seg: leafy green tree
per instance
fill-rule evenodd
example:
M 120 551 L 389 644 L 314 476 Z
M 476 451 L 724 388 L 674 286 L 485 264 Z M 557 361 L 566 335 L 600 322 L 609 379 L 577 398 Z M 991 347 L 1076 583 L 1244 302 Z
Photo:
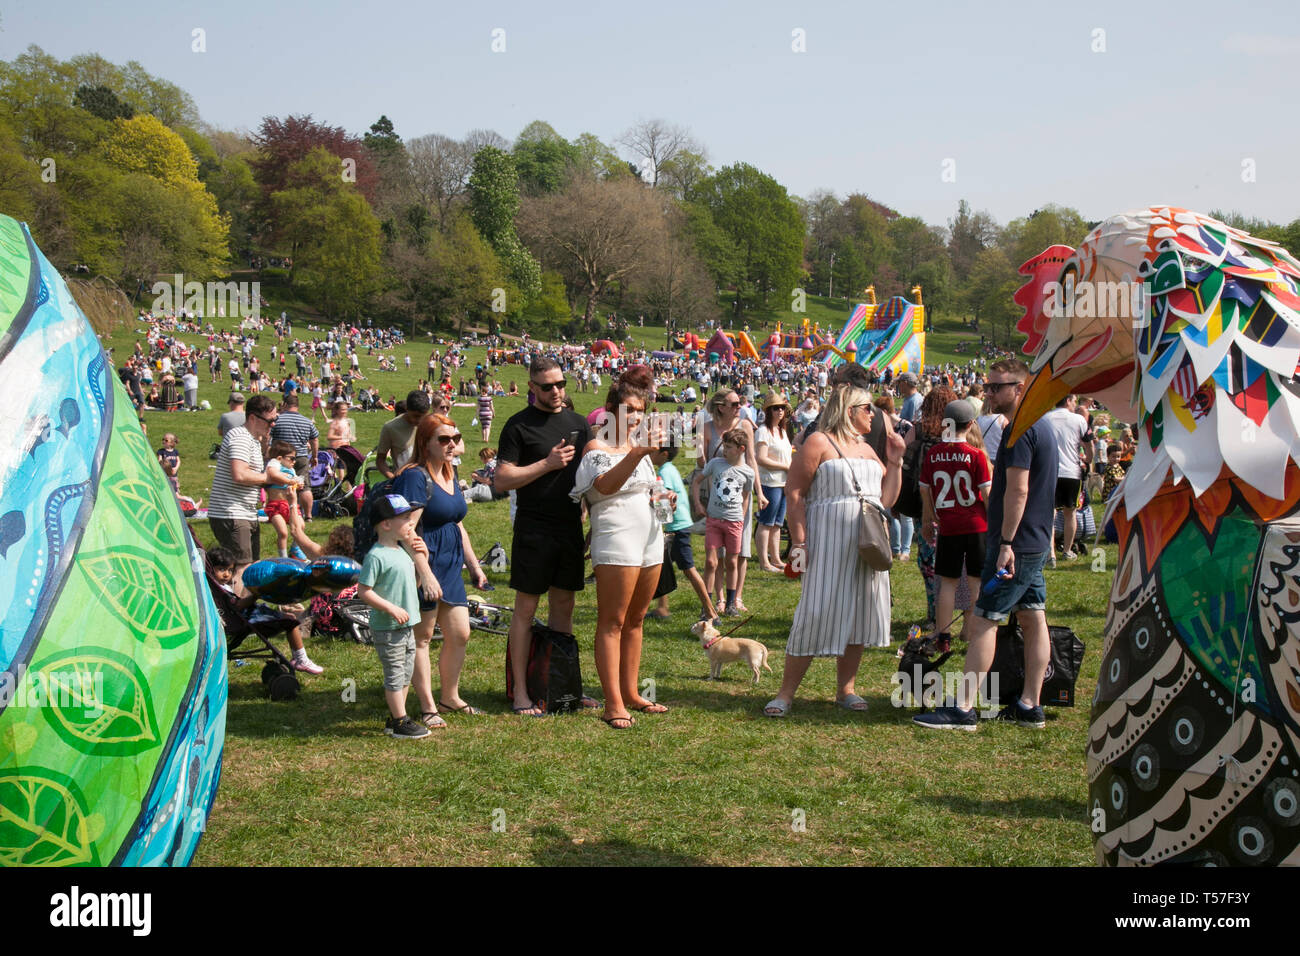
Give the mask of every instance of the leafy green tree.
M 300 160 L 290 166 L 286 174 L 286 188 L 271 194 L 273 209 L 283 237 L 292 246 L 293 266 L 289 279 L 307 284 L 328 316 L 337 317 L 357 315 L 378 286 L 380 258 L 380 227 L 372 210 L 355 185 L 339 177 L 337 158 L 323 147 L 316 147 Z
M 514 145 L 513 154 L 522 192 L 531 196 L 555 194 L 564 187 L 572 171 L 581 161 L 580 151 L 562 137 L 548 124 L 542 121 L 534 121 L 521 132 Z
M 228 266 L 228 220 L 220 212 L 215 198 L 199 179 L 195 159 L 182 137 L 147 112 L 113 121 L 111 134 L 99 145 L 98 156 L 107 168 L 118 173 L 104 182 L 104 194 L 97 199 L 108 216 L 100 225 L 110 230 L 100 254 L 99 267 L 125 282 L 147 277 L 159 269 L 182 272 L 200 279 L 223 273 Z
M 697 202 L 685 202 L 681 204 L 684 215 L 683 232 L 690 238 L 697 256 L 717 287 L 727 287 L 737 282 L 740 266 L 740 253 L 731 236 L 718 227 L 708 206 Z
M 473 224 L 499 257 L 510 279 L 521 291 L 526 303 L 541 291 L 541 270 L 536 258 L 520 243 L 514 221 L 520 207 L 519 178 L 512 155 L 496 147 L 487 145 L 475 154 L 472 172 L 469 181 L 470 207 Z
M 82 85 L 77 88 L 73 104 L 105 120 L 111 120 L 119 118 L 128 119 L 134 115 L 135 111 L 133 107 L 119 99 L 109 87 L 103 85 L 93 86 Z
M 988 329 L 991 340 L 997 345 L 1001 333 L 1001 343 L 1010 346 L 1014 325 L 1021 314 L 1012 297 L 1023 281 L 1005 250 L 999 247 L 992 247 L 982 251 L 977 255 L 965 288 L 963 303 L 973 316 L 977 327 Z
M 377 156 L 392 157 L 399 151 L 402 145 L 402 140 L 396 133 L 393 123 L 386 115 L 382 115 L 363 136 L 363 144 Z
M 1004 233 L 1003 244 L 1016 267 L 1054 244 L 1064 244 L 1076 248 L 1090 229 L 1089 223 L 1074 209 L 1050 204 L 1034 212 L 1029 217 L 1014 220 L 1007 225 Z
M 109 130 L 109 122 L 73 104 L 78 83 L 74 69 L 33 45 L 11 62 L 0 63 L 0 96 L 14 133 L 25 155 L 35 160 L 51 157 L 57 159 L 90 150 Z
M 575 166 L 580 173 L 602 179 L 631 175 L 629 165 L 619 157 L 616 151 L 593 134 L 584 132 L 572 144 L 575 155 Z
M 708 207 L 718 228 L 728 235 L 738 251 L 740 295 L 737 299 L 737 318 L 742 313 L 744 302 L 760 301 L 765 305 L 772 291 L 787 297 L 799 281 L 803 249 L 804 225 L 797 206 L 776 180 L 751 166 L 743 163 L 721 169 L 717 174 L 701 181 L 692 192 L 692 199 Z
M 670 157 L 662 161 L 657 168 L 658 176 L 656 185 L 667 190 L 678 199 L 684 199 L 700 181 L 714 174 L 714 168 L 708 164 L 707 155 L 703 150 L 695 150 L 684 148 L 678 150 Z

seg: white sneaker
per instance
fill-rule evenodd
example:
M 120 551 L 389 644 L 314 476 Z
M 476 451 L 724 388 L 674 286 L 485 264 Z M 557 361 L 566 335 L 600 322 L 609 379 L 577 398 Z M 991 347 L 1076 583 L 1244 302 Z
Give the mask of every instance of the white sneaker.
M 292 661 L 292 667 L 296 670 L 316 675 L 323 673 L 324 668 L 312 662 L 309 658 L 304 656 L 300 659 L 296 659 Z

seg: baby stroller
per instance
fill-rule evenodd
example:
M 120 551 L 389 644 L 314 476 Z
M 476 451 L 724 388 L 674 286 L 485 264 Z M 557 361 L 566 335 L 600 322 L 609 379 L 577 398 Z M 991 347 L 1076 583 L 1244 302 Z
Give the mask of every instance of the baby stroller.
M 348 491 L 345 466 L 334 450 L 320 449 L 308 471 L 309 485 L 313 493 L 316 513 L 324 518 L 336 518 L 344 516 L 347 512 Z
M 263 659 L 267 661 L 261 672 L 261 679 L 273 701 L 286 701 L 296 699 L 300 690 L 300 685 L 288 658 L 270 643 L 269 637 L 290 631 L 298 622 L 289 615 L 259 618 L 255 616 L 246 618 L 237 605 L 237 598 L 217 581 L 203 551 L 206 578 L 226 634 L 227 644 L 227 656 L 228 660 Z M 263 646 L 246 649 L 240 649 L 251 636 Z
M 313 597 L 310 607 L 312 622 L 311 634 L 343 639 L 349 639 L 360 644 L 369 645 L 373 643 L 370 630 L 370 607 L 356 598 L 357 586 L 353 585 L 335 595 L 319 594 Z

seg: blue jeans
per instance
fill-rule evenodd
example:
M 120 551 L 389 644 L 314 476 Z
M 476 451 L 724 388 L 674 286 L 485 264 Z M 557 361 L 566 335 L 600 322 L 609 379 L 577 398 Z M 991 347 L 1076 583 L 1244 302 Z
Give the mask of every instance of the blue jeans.
M 901 515 L 895 515 L 892 511 L 888 511 L 890 524 L 891 551 L 897 554 L 904 552 L 910 552 L 914 529 L 912 518 Z

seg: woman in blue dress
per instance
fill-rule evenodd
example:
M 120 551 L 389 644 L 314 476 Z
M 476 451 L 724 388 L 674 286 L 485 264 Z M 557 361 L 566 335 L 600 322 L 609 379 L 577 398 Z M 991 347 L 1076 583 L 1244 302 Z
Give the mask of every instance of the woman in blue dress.
M 453 459 L 464 451 L 463 438 L 450 418 L 439 414 L 427 414 L 417 426 L 411 462 L 396 477 L 392 490 L 421 512 L 415 528 L 428 548 L 430 565 L 440 592 L 431 597 L 422 590 L 420 597 L 421 618 L 414 628 L 416 655 L 413 683 L 421 708 L 421 721 L 432 729 L 447 726 L 438 709 L 477 716 L 481 712 L 464 701 L 458 690 L 470 629 L 462 565 L 467 565 L 476 587 L 481 588 L 488 583 L 462 522 L 468 508 L 454 476 Z M 444 638 L 439 658 L 441 693 L 437 704 L 432 692 L 429 646 L 436 622 Z

